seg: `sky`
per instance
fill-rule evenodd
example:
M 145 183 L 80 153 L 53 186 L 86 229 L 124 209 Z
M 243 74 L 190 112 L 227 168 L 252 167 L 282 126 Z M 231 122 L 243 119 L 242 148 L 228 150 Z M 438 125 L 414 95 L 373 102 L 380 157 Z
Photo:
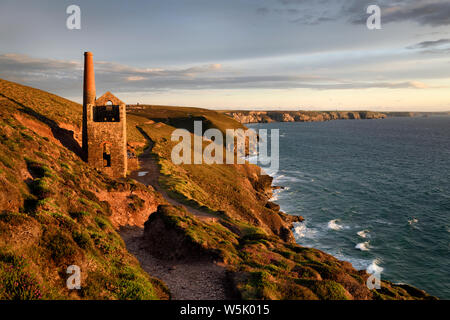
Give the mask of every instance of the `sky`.
M 82 102 L 83 51 L 93 51 L 96 75 L 97 97 L 109 90 L 128 104 L 152 104 L 203 107 L 215 109 L 278 110 L 361 110 L 388 111 L 450 111 L 450 0 L 163 0 L 129 1 L 78 0 L 0 0 L 0 78 L 39 88 L 78 102 Z M 368 5 L 378 5 L 381 9 L 381 30 L 371 30 L 366 26 Z M 65 24 L 70 15 L 65 12 L 69 5 L 79 5 L 81 12 L 81 29 L 69 30 Z

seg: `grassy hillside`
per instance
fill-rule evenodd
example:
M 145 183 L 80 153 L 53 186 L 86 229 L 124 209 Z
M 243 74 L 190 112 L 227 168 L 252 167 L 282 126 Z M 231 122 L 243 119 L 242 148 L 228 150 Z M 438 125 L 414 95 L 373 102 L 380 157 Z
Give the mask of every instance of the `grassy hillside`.
M 174 165 L 171 160 L 171 151 L 176 142 L 171 141 L 170 136 L 175 127 L 160 123 L 140 125 L 141 130 L 154 142 L 152 151 L 159 163 L 161 175 L 159 182 L 173 197 L 193 206 L 214 212 L 219 212 L 235 219 L 258 225 L 269 233 L 283 236 L 288 239 L 290 223 L 284 220 L 286 216 L 278 211 L 268 207 L 271 191 L 271 178 L 261 174 L 260 168 L 251 164 L 240 165 L 206 164 L 199 165 L 191 164 Z
M 243 125 L 224 114 L 211 110 L 199 108 L 164 106 L 148 105 L 127 105 L 128 136 L 130 143 L 145 144 L 146 140 L 136 127 L 145 124 L 156 122 L 160 122 L 175 128 L 183 128 L 188 130 L 193 133 L 194 121 L 202 121 L 203 131 L 212 128 L 220 129 L 224 134 L 226 129 L 246 129 Z
M 47 118 L 48 122 L 52 121 L 58 124 L 64 123 L 73 125 L 76 127 L 81 128 L 82 115 L 82 106 L 79 104 L 52 94 L 44 91 L 4 80 L 0 79 L 0 101 L 5 102 L 9 101 L 14 104 L 16 109 L 23 113 L 31 113 L 35 112 Z
M 168 297 L 167 290 L 161 282 L 148 276 L 140 267 L 136 259 L 128 253 L 112 222 L 116 217 L 107 195 L 111 193 L 122 194 L 130 206 L 129 214 L 139 214 L 134 208 L 141 206 L 143 201 L 157 202 L 161 199 L 154 191 L 132 181 L 122 181 L 112 180 L 100 174 L 81 161 L 77 155 L 62 144 L 54 133 L 61 129 L 57 124 L 61 122 L 79 125 L 74 119 L 82 120 L 79 105 L 47 93 L 1 80 L 0 85 L 0 299 L 159 299 Z M 72 264 L 81 266 L 83 289 L 70 291 L 66 287 L 67 267 Z M 101 196 L 107 200 L 100 201 Z
M 232 129 L 245 128 L 244 126 L 230 117 L 218 112 L 211 110 L 199 108 L 166 106 L 146 105 L 137 105 L 139 106 L 130 105 L 128 108 L 128 114 L 139 116 L 158 122 L 162 122 L 177 128 L 185 128 L 192 132 L 193 130 L 193 120 L 197 120 L 202 121 L 204 129 L 213 128 L 217 128 L 223 132 L 227 129 Z
M 282 241 L 279 237 L 269 235 L 262 229 L 248 223 L 240 222 L 228 217 L 218 217 L 218 222 L 206 222 L 198 219 L 180 207 L 160 206 L 157 212 L 151 215 L 144 228 L 149 247 L 157 240 L 166 244 L 163 254 L 172 256 L 199 257 L 207 257 L 224 262 L 228 268 L 229 280 L 239 297 L 243 299 L 285 299 L 332 300 L 367 299 L 428 299 L 432 298 L 424 292 L 407 285 L 396 285 L 382 280 L 381 290 L 369 290 L 365 284 L 369 275 L 364 271 L 356 271 L 350 263 L 341 261 L 321 251 Z
M 181 208 L 167 205 L 158 192 L 129 179 L 111 179 L 99 173 L 80 160 L 79 131 L 81 124 L 81 106 L 48 93 L 9 82 L 0 80 L 0 299 L 165 299 L 170 295 L 165 285 L 143 271 L 134 257 L 128 253 L 116 229 L 124 224 L 141 226 L 152 212 L 145 225 L 146 237 L 158 237 L 159 241 L 146 243 L 150 246 L 155 243 L 163 244 L 157 251 L 166 253 L 187 252 L 222 261 L 228 269 L 229 280 L 239 296 L 245 299 L 423 299 L 431 298 L 425 293 L 412 287 L 384 282 L 380 291 L 369 291 L 365 285 L 366 273 L 355 270 L 349 263 L 340 261 L 318 250 L 302 247 L 293 243 L 290 228 L 293 218 L 281 213 L 276 205 L 269 202 L 272 180 L 253 165 L 188 165 L 176 166 L 169 160 L 173 143 L 169 137 L 175 128 L 186 128 L 192 130 L 193 120 L 202 120 L 205 128 L 216 127 L 223 131 L 228 128 L 242 128 L 241 124 L 224 115 L 203 109 L 150 106 L 131 110 L 128 119 L 128 142 L 142 146 L 151 140 L 153 154 L 161 169 L 160 184 L 173 196 L 191 205 L 209 212 L 210 217 L 201 220 Z M 82 290 L 69 291 L 66 287 L 66 270 L 69 265 L 79 265 L 82 271 Z M 172 235 L 180 242 L 174 242 Z

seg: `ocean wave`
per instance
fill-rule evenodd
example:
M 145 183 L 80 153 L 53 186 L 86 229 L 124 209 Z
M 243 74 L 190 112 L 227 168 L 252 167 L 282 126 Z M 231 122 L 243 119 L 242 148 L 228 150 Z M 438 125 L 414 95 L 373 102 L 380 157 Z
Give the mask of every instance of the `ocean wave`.
M 377 258 L 378 259 L 374 259 L 371 264 L 367 267 L 366 272 L 370 274 L 377 273 L 381 273 L 384 269 L 379 265 L 381 262 L 381 260 Z
M 306 238 L 314 238 L 317 234 L 317 230 L 313 229 L 307 227 L 305 222 L 297 222 L 299 223 L 294 223 L 294 227 L 293 230 L 295 239 L 298 241 L 297 239 Z
M 257 164 L 258 162 L 258 155 L 252 154 L 254 155 L 250 155 L 244 158 L 247 161 L 252 164 Z
M 370 249 L 370 245 L 369 241 L 365 241 L 367 242 L 358 243 L 355 247 L 355 248 L 360 250 L 363 251 L 369 251 Z
M 337 250 L 339 251 L 335 251 L 331 250 L 329 253 L 338 259 L 343 261 L 347 261 L 351 263 L 353 267 L 357 270 L 366 270 L 367 266 L 372 263 L 372 260 L 364 259 L 353 256 L 350 256 L 343 253 L 341 249 Z
M 282 193 L 289 190 L 289 187 L 281 187 L 281 188 L 273 190 L 272 193 L 272 197 L 268 200 L 271 201 L 275 201 L 279 199 L 281 193 Z
M 286 176 L 282 174 L 281 175 L 275 176 L 273 180 L 275 182 L 300 182 L 301 180 L 295 177 L 291 176 Z
M 336 230 L 336 231 L 344 229 L 343 228 L 343 226 L 338 224 L 339 219 L 333 219 L 335 220 L 330 220 L 327 225 L 329 229 Z
M 357 231 L 357 235 L 361 237 L 362 238 L 367 238 L 369 236 L 369 232 L 371 231 L 368 230 L 362 230 L 358 232 Z
M 278 200 L 280 194 L 282 190 L 283 189 L 276 189 L 278 190 L 274 190 L 272 194 L 272 197 L 268 200 L 270 201 L 274 201 Z

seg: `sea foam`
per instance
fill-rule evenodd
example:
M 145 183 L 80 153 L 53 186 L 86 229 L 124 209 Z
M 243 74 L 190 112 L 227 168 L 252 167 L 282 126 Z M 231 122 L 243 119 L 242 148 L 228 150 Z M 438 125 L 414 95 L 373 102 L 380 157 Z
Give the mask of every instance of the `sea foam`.
M 366 272 L 370 274 L 376 273 L 380 273 L 385 269 L 380 266 L 379 265 L 381 261 L 378 259 L 374 259 L 371 264 L 367 267 Z
M 357 235 L 361 237 L 362 238 L 367 238 L 369 235 L 369 230 L 364 230 L 357 232 Z
M 335 219 L 328 222 L 328 228 L 334 230 L 342 230 L 343 228 L 343 226 L 338 224 L 339 219 Z
M 365 241 L 367 242 L 358 243 L 355 247 L 355 248 L 360 250 L 363 251 L 368 251 L 370 250 L 369 245 L 369 241 Z
M 294 237 L 297 239 L 304 238 L 313 238 L 316 236 L 317 232 L 317 230 L 313 229 L 307 227 L 305 222 L 296 222 L 298 223 L 294 223 L 294 227 L 293 229 L 294 233 Z
M 283 190 L 281 189 L 277 189 L 279 190 L 274 190 L 272 194 L 272 197 L 268 200 L 270 201 L 274 201 L 278 200 L 280 192 Z

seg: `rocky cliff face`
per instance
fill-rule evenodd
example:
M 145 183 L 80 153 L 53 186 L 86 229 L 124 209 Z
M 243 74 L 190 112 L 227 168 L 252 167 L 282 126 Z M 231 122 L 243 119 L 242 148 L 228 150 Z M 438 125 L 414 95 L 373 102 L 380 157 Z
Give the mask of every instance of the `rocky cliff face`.
M 238 299 L 276 299 L 336 300 L 407 299 L 434 299 L 423 291 L 407 285 L 394 284 L 387 281 L 381 281 L 381 290 L 369 290 L 366 284 L 369 276 L 365 271 L 355 270 L 349 262 L 341 261 L 321 251 L 311 248 L 302 247 L 294 243 L 285 242 L 277 236 L 268 234 L 261 228 L 224 216 L 217 215 L 214 222 L 204 220 L 189 213 L 184 208 L 170 205 L 161 205 L 149 218 L 145 225 L 143 247 L 152 254 L 162 259 L 186 263 L 190 261 L 216 261 L 226 268 L 227 279 L 226 281 Z
M 259 123 L 282 122 L 316 122 L 345 119 L 382 119 L 387 117 L 386 114 L 377 112 L 365 111 L 326 111 L 322 112 L 318 111 L 238 111 L 232 112 L 225 113 L 241 123 Z

